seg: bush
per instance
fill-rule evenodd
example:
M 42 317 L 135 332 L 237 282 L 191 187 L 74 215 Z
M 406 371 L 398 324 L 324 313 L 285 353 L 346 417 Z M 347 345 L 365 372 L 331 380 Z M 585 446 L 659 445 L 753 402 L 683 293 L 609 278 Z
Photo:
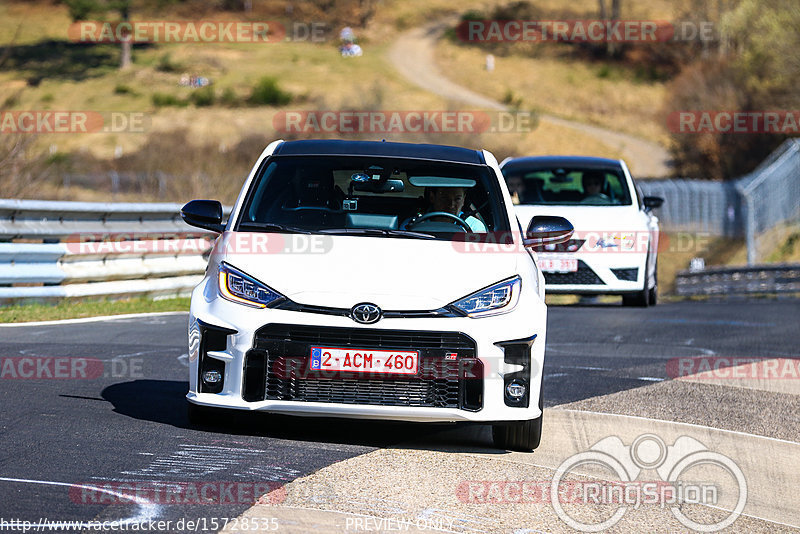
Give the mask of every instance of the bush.
M 157 107 L 162 107 L 173 106 L 184 107 L 188 105 L 188 102 L 180 99 L 174 95 L 170 94 L 162 93 L 154 93 L 152 96 L 152 100 L 153 104 Z
M 221 104 L 230 107 L 236 107 L 239 103 L 239 99 L 236 94 L 232 88 L 228 87 L 223 91 L 221 96 L 219 100 Z
M 198 107 L 206 107 L 211 106 L 215 103 L 216 97 L 213 87 L 207 85 L 206 87 L 200 88 L 191 93 L 189 98 L 192 103 Z
M 134 95 L 136 94 L 134 90 L 130 87 L 128 85 L 122 84 L 118 84 L 114 89 L 114 94 L 123 95 L 127 94 Z
M 177 62 L 172 61 L 170 54 L 166 54 L 161 56 L 156 67 L 158 71 L 171 73 L 183 71 L 185 66 Z
M 507 89 L 502 99 L 502 103 L 514 109 L 519 109 L 522 105 L 523 101 L 521 97 L 517 95 L 513 90 Z
M 293 96 L 289 93 L 284 91 L 279 87 L 276 79 L 271 77 L 262 77 L 255 85 L 248 101 L 251 105 L 272 105 L 276 106 L 285 105 L 291 102 Z

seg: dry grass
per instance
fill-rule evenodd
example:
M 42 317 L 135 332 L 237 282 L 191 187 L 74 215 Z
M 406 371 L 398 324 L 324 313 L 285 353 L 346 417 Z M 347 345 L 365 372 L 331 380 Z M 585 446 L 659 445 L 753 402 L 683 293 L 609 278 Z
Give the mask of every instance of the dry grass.
M 216 44 L 174 44 L 134 49 L 134 68 L 119 73 L 113 60 L 84 79 L 44 76 L 38 86 L 26 86 L 24 78 L 31 74 L 6 68 L 0 71 L 0 103 L 11 100 L 3 109 L 34 110 L 80 110 L 145 113 L 145 133 L 52 134 L 38 136 L 38 146 L 65 154 L 85 153 L 112 163 L 118 146 L 126 156 L 146 145 L 151 134 L 186 129 L 188 144 L 223 151 L 255 133 L 269 139 L 285 136 L 273 128 L 272 120 L 279 107 L 156 108 L 151 100 L 154 93 L 166 93 L 185 100 L 192 90 L 178 85 L 182 73 L 211 77 L 217 96 L 228 89 L 244 100 L 255 82 L 264 75 L 277 78 L 281 87 L 295 95 L 295 102 L 281 109 L 334 109 L 445 110 L 463 107 L 420 89 L 398 75 L 386 59 L 386 52 L 400 28 L 425 23 L 439 16 L 477 8 L 485 12 L 506 1 L 468 0 L 457 5 L 445 0 L 395 0 L 382 3 L 369 29 L 356 31 L 363 38 L 364 56 L 356 59 L 340 58 L 336 43 Z M 650 119 L 642 119 L 644 106 L 660 99 L 658 86 L 639 86 L 623 80 L 597 80 L 592 66 L 543 60 L 533 64 L 523 58 L 498 58 L 496 76 L 485 76 L 481 52 L 444 43 L 441 56 L 445 72 L 456 80 L 501 100 L 509 88 L 522 98 L 522 107 L 599 123 L 657 138 Z M 621 155 L 598 140 L 567 128 L 544 123 L 530 133 L 466 135 L 385 135 L 388 140 L 453 144 L 492 150 L 496 155 L 561 153 Z M 8 44 L 16 34 L 15 45 L 33 44 L 45 39 L 66 39 L 70 20 L 64 4 L 43 5 L 21 2 L 0 4 L 0 42 Z M 645 5 L 626 5 L 626 16 L 670 18 L 676 2 L 661 0 Z M 594 17 L 597 0 L 579 0 L 569 5 L 571 11 Z M 183 67 L 177 72 L 162 72 L 157 66 L 168 56 L 171 63 Z M 75 198 L 85 193 L 74 189 L 67 193 L 51 187 L 42 192 Z M 556 0 L 542 0 L 541 9 L 558 10 L 562 4 Z M 232 19 L 239 15 L 227 13 L 213 19 Z M 192 161 L 186 161 L 187 173 L 192 171 Z M 119 87 L 129 88 L 131 92 L 119 93 Z M 264 8 L 274 9 L 274 1 Z
M 437 61 L 442 71 L 458 83 L 470 86 L 474 90 L 502 102 L 509 94 L 521 100 L 523 106 L 535 108 L 544 113 L 598 125 L 636 135 L 666 145 L 668 140 L 661 107 L 665 92 L 664 83 L 637 83 L 619 69 L 606 70 L 601 64 L 594 65 L 568 58 L 536 58 L 513 55 L 495 58 L 495 70 L 491 75 L 485 71 L 485 52 L 478 48 L 457 45 L 442 39 L 437 50 Z
M 376 15 L 369 36 L 376 39 L 392 37 L 386 33 L 395 30 L 400 31 L 429 22 L 441 16 L 473 10 L 488 12 L 495 7 L 510 4 L 514 0 L 463 0 L 456 2 L 449 0 L 395 0 L 384 4 Z M 639 3 L 625 2 L 623 14 L 628 19 L 647 18 L 669 20 L 673 19 L 685 0 L 652 0 Z M 579 16 L 587 18 L 596 17 L 598 8 L 597 0 L 574 0 L 568 3 L 569 10 Z M 565 9 L 565 3 L 561 0 L 536 0 L 535 6 L 544 11 L 556 11 Z
M 218 96 L 229 87 L 239 98 L 246 98 L 254 82 L 266 74 L 278 78 L 281 87 L 296 95 L 296 102 L 282 109 L 339 109 L 434 110 L 458 109 L 454 104 L 414 86 L 400 76 L 386 60 L 387 44 L 365 45 L 365 56 L 355 59 L 341 58 L 334 43 L 278 43 L 263 45 L 235 44 L 174 44 L 134 50 L 135 65 L 129 71 L 119 72 L 110 67 L 108 72 L 81 80 L 45 79 L 36 87 L 25 87 L 12 108 L 32 110 L 82 110 L 145 113 L 146 133 L 114 133 L 41 135 L 37 143 L 62 153 L 84 152 L 99 158 L 112 159 L 118 146 L 128 155 L 146 144 L 149 133 L 187 129 L 189 142 L 199 146 L 230 147 L 248 135 L 259 134 L 269 138 L 282 137 L 281 133 L 273 131 L 272 120 L 278 109 L 270 107 L 248 108 L 154 108 L 151 98 L 153 93 L 167 93 L 183 99 L 193 90 L 177 86 L 183 72 L 211 77 Z M 609 152 L 608 147 L 594 139 L 554 125 L 543 125 L 528 134 L 406 136 L 386 135 L 387 139 L 458 144 L 495 151 L 500 158 L 513 153 L 545 154 L 580 147 L 579 153 Z M 40 26 L 40 37 L 65 38 L 69 21 L 64 6 L 55 6 L 48 11 L 47 23 Z M 3 7 L 8 18 L 1 27 L 8 29 L 17 22 L 38 16 L 41 8 L 20 4 Z M 8 87 L 20 84 L 19 73 L 7 71 L 0 74 L 0 100 L 12 94 Z M 171 63 L 183 66 L 182 72 L 161 72 L 157 67 L 166 55 Z M 120 95 L 114 90 L 122 85 L 132 91 Z M 35 40 L 33 35 L 26 34 L 26 39 Z M 67 195 L 74 198 L 76 190 Z

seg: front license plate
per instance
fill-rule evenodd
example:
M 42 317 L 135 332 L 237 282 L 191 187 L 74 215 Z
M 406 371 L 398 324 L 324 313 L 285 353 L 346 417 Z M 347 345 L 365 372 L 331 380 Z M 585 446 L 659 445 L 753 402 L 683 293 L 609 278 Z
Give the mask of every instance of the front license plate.
M 544 272 L 576 272 L 578 269 L 578 259 L 548 259 L 540 258 L 539 263 L 540 269 Z
M 419 357 L 418 351 L 395 351 L 343 348 L 319 347 L 311 347 L 310 370 L 327 371 L 338 371 L 413 375 L 417 373 Z

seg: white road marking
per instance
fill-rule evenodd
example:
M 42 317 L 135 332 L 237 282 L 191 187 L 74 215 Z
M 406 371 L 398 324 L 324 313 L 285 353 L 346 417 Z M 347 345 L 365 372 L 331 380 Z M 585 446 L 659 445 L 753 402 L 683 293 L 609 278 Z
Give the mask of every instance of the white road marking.
M 262 457 L 269 452 L 265 450 L 184 444 L 180 444 L 178 450 L 166 457 L 155 458 L 147 467 L 135 470 L 121 472 L 122 474 L 137 477 L 156 477 L 160 479 L 166 477 L 199 478 L 240 465 L 245 459 Z
M 614 369 L 603 367 L 581 366 L 565 366 L 556 366 L 557 368 L 568 369 L 590 370 L 599 371 L 611 371 Z
M 61 320 L 15 323 L 1 323 L 0 328 L 27 327 L 39 326 L 62 325 L 76 324 L 103 321 L 112 321 L 150 317 L 159 317 L 181 315 L 188 315 L 188 312 L 182 311 L 174 311 L 172 312 L 154 312 L 116 315 L 110 316 L 103 316 Z

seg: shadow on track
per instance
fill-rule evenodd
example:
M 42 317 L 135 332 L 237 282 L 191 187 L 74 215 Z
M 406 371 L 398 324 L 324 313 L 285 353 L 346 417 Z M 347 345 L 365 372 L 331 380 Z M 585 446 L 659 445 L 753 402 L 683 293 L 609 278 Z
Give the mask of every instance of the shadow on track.
M 115 412 L 136 419 L 170 425 L 179 428 L 230 435 L 257 436 L 297 441 L 333 443 L 381 447 L 390 447 L 402 443 L 415 443 L 414 448 L 441 450 L 442 445 L 451 450 L 453 445 L 458 446 L 460 451 L 467 450 L 485 452 L 491 451 L 491 433 L 488 426 L 465 423 L 441 424 L 291 416 L 232 410 L 220 410 L 213 412 L 207 423 L 200 425 L 191 425 L 188 419 L 186 393 L 189 385 L 184 381 L 136 380 L 107 386 L 102 392 L 102 398 L 113 405 Z

